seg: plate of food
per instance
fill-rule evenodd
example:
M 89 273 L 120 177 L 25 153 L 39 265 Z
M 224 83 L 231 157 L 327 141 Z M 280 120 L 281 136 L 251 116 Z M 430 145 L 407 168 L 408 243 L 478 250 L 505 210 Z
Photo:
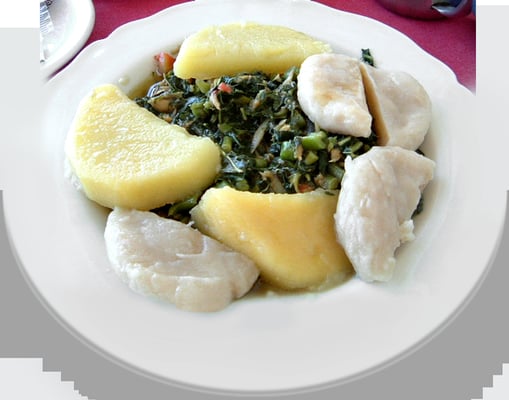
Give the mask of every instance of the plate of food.
M 4 201 L 9 238 L 29 284 L 55 317 L 91 347 L 134 371 L 175 384 L 217 392 L 289 392 L 345 382 L 384 367 L 426 342 L 454 317 L 483 281 L 502 228 L 504 205 L 484 165 L 470 162 L 477 157 L 479 137 L 475 128 L 474 95 L 458 83 L 452 71 L 399 32 L 376 21 L 308 1 L 258 0 L 249 3 L 220 0 L 185 3 L 123 26 L 106 38 L 89 46 L 44 86 L 40 130 L 21 142 L 16 176 L 6 178 Z

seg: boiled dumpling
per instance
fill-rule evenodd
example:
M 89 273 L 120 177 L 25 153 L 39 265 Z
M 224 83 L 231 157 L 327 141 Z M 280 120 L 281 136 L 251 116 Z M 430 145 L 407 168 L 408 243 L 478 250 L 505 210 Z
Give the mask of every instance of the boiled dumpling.
M 396 262 L 395 251 L 402 243 L 414 239 L 412 215 L 420 199 L 422 192 L 433 176 L 435 162 L 413 151 L 391 146 L 385 147 L 376 146 L 355 159 L 347 158 L 345 168 L 345 173 L 335 215 L 337 236 L 359 277 L 366 281 L 388 281 L 392 277 Z
M 369 107 L 374 119 L 374 130 L 378 138 L 378 144 L 382 146 L 396 146 L 415 151 L 422 144 L 431 124 L 431 101 L 426 91 L 420 83 L 408 73 L 401 71 L 389 71 L 362 64 L 361 68 Z
M 230 249 L 216 240 L 206 236 L 184 223 L 169 219 L 163 218 L 152 212 L 115 208 L 108 216 L 105 232 L 106 249 L 113 270 L 133 291 L 174 303 L 178 308 L 190 311 L 206 312 L 222 310 L 234 300 L 241 297 L 249 291 L 258 277 L 259 273 L 253 262 L 247 257 Z
M 371 126 L 372 118 L 368 109 L 361 73 L 358 60 L 347 55 L 324 53 L 307 57 L 301 65 L 298 77 L 298 86 L 297 95 L 300 106 L 306 115 L 321 128 L 330 132 L 360 137 L 369 137 L 371 133 Z

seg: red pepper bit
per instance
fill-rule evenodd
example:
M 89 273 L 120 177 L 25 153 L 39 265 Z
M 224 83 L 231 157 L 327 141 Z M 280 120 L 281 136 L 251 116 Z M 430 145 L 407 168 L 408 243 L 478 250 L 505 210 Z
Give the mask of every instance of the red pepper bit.
M 232 94 L 233 92 L 233 88 L 228 84 L 224 82 L 220 82 L 217 88 L 217 89 L 222 92 L 224 92 L 228 94 Z
M 162 76 L 172 70 L 174 62 L 175 62 L 175 58 L 173 57 L 169 54 L 165 52 L 160 52 L 160 53 L 154 56 L 154 58 L 156 65 L 156 70 L 157 74 Z
M 298 186 L 298 192 L 301 193 L 310 192 L 314 190 L 314 186 L 309 183 L 299 183 Z

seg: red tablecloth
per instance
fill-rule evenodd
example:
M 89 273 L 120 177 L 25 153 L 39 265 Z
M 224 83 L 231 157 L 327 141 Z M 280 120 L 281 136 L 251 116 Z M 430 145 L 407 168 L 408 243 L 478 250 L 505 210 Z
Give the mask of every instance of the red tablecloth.
M 387 10 L 375 0 L 320 0 L 319 2 L 334 8 L 370 17 L 380 21 L 404 33 L 426 51 L 449 66 L 455 73 L 460 83 L 475 91 L 476 75 L 475 63 L 476 49 L 476 20 L 473 14 L 463 18 L 432 20 L 419 20 L 402 17 Z M 149 16 L 163 9 L 187 1 L 181 0 L 93 0 L 96 12 L 96 18 L 95 25 L 87 44 L 99 39 L 107 37 L 114 29 L 127 22 Z

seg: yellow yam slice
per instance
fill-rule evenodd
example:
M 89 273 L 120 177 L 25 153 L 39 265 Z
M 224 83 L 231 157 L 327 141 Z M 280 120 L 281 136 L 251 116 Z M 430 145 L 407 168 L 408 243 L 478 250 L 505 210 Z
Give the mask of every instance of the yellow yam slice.
M 295 194 L 266 194 L 238 191 L 228 187 L 208 189 L 196 207 L 191 212 L 193 221 L 199 230 L 247 256 L 254 261 L 260 271 L 260 275 L 263 280 L 279 288 L 290 290 L 297 289 L 313 289 L 343 281 L 353 270 L 342 248 L 336 240 L 333 215 L 337 204 L 338 196 L 319 191 Z
M 207 27 L 193 34 L 184 40 L 175 61 L 174 71 L 177 76 L 185 79 L 190 78 L 206 79 L 243 72 L 261 71 L 267 73 L 281 73 L 293 66 L 299 66 L 305 58 L 313 54 L 332 51 L 329 45 L 305 34 L 286 27 L 273 25 L 265 25 L 254 23 L 231 23 L 223 25 Z
M 120 207 L 144 210 L 148 210 L 181 200 L 208 187 L 213 181 L 220 167 L 220 150 L 210 139 L 192 136 L 183 128 L 166 122 L 139 106 L 114 85 L 106 84 L 94 89 L 92 93 L 82 101 L 66 141 L 65 151 L 73 172 L 78 179 L 85 194 L 92 200 L 108 208 Z

